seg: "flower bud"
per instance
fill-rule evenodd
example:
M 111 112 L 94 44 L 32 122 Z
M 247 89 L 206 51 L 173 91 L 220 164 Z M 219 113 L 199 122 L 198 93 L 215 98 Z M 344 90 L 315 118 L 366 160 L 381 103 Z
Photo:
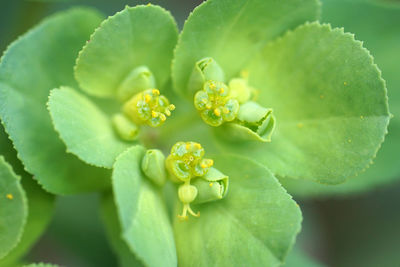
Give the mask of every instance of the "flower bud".
M 112 124 L 115 130 L 120 138 L 126 141 L 132 141 L 137 139 L 139 132 L 139 130 L 137 126 L 123 114 L 117 113 L 119 114 L 115 114 L 112 118 Z
M 174 105 L 169 103 L 169 100 L 165 96 L 161 95 L 159 89 L 148 89 L 134 96 L 124 104 L 123 108 L 124 114 L 137 124 L 146 124 L 152 127 L 156 127 L 160 126 L 165 122 L 167 117 L 171 115 L 171 111 L 175 109 Z
M 188 90 L 191 95 L 200 90 L 202 90 L 204 83 L 209 80 L 214 80 L 224 82 L 225 80 L 224 73 L 222 69 L 213 58 L 207 57 L 196 62 L 188 83 Z
M 227 194 L 229 182 L 229 177 L 225 175 L 215 168 L 211 167 L 207 173 L 207 174 L 201 177 L 193 179 L 192 184 L 194 186 L 197 188 L 198 192 L 197 198 L 192 202 L 195 204 L 199 204 L 208 202 L 222 199 Z
M 242 78 L 235 78 L 229 81 L 229 96 L 232 98 L 236 99 L 241 104 L 246 102 L 249 101 L 252 95 L 252 91 L 254 91 L 255 90 L 250 87 L 249 87 L 246 80 Z
M 156 184 L 160 186 L 164 185 L 164 184 L 166 180 L 165 161 L 165 157 L 163 153 L 159 150 L 157 149 L 151 149 L 147 150 L 143 158 L 142 163 L 142 170 L 147 177 Z
M 154 77 L 151 71 L 145 66 L 139 66 L 131 71 L 125 79 L 121 83 L 117 90 L 117 95 L 118 99 L 124 102 L 134 95 L 144 90 L 152 88 L 156 86 Z

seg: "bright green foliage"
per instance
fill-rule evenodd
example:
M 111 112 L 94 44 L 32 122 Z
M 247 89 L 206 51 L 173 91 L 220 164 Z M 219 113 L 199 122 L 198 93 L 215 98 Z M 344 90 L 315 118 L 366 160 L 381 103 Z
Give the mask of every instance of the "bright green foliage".
M 101 205 L 101 213 L 103 221 L 105 225 L 106 234 L 113 249 L 115 254 L 118 256 L 119 264 L 122 267 L 131 267 L 133 266 L 138 267 L 143 265 L 134 255 L 125 242 L 122 238 L 121 226 L 118 220 L 118 216 L 115 205 L 114 200 L 111 194 L 103 197 Z
M 23 162 L 27 171 L 33 174 L 38 181 L 46 190 L 59 194 L 67 194 L 79 192 L 97 190 L 105 187 L 108 183 L 109 172 L 101 169 L 88 166 L 74 156 L 66 153 L 65 146 L 59 138 L 53 127 L 50 117 L 46 108 L 46 104 L 50 90 L 61 85 L 76 86 L 73 76 L 73 67 L 77 53 L 88 38 L 93 29 L 100 23 L 101 17 L 97 12 L 87 9 L 73 9 L 50 17 L 12 44 L 5 53 L 0 64 L 0 115 L 6 130 L 12 140 L 20 158 Z
M 122 235 L 124 240 L 128 245 L 132 252 L 147 266 L 177 266 L 177 260 L 173 235 L 167 212 L 159 191 L 145 178 L 141 170 L 141 161 L 145 154 L 145 149 L 140 146 L 134 146 L 120 155 L 115 162 L 112 178 L 113 187 L 115 200 L 119 217 L 122 227 Z
M 293 243 L 295 237 L 300 230 L 301 214 L 298 206 L 280 185 L 270 172 L 266 168 L 247 159 L 230 156 L 215 156 L 216 167 L 231 178 L 229 192 L 223 200 L 194 206 L 195 209 L 200 211 L 200 217 L 182 221 L 176 217 L 174 221 L 175 236 L 180 266 L 208 266 L 212 265 L 219 266 L 280 266 Z M 181 209 L 181 203 L 177 203 L 177 210 Z
M 335 186 L 330 186 L 320 185 L 302 180 L 285 179 L 281 178 L 280 180 L 289 192 L 299 197 L 323 196 L 347 194 L 366 191 L 383 184 L 388 184 L 392 181 L 400 176 L 400 167 L 399 163 L 400 153 L 400 77 L 397 72 L 400 67 L 400 53 L 398 53 L 398 48 L 400 41 L 400 35 L 397 34 L 400 27 L 400 10 L 394 10 L 365 4 L 346 2 L 339 2 L 335 0 L 327 1 L 323 4 L 325 21 L 330 21 L 336 25 L 343 25 L 347 31 L 354 32 L 359 39 L 364 40 L 364 45 L 371 50 L 377 63 L 382 70 L 385 79 L 387 83 L 390 108 L 394 116 L 391 120 L 388 129 L 388 134 L 372 165 L 363 173 L 349 180 L 343 184 Z
M 136 7 L 127 7 L 122 11 L 104 21 L 91 37 L 90 40 L 80 53 L 77 62 L 75 73 L 77 79 L 82 89 L 92 95 L 102 97 L 116 97 L 117 90 L 124 81 L 135 68 L 141 66 L 146 66 L 153 74 L 156 81 L 156 85 L 162 88 L 169 78 L 171 61 L 178 34 L 176 24 L 170 13 L 157 6 L 138 6 Z
M 260 90 L 259 102 L 266 106 L 273 108 L 277 119 L 276 131 L 272 138 L 273 142 L 266 144 L 258 143 L 234 146 L 230 143 L 224 143 L 224 149 L 249 156 L 263 163 L 279 176 L 309 179 L 322 183 L 335 184 L 340 183 L 362 171 L 371 161 L 383 141 L 389 119 L 389 115 L 385 84 L 368 51 L 361 46 L 361 42 L 355 41 L 352 35 L 343 33 L 341 29 L 333 29 L 328 25 L 321 25 L 317 23 L 307 23 L 265 47 L 261 53 L 248 65 L 249 83 Z
M 90 99 L 71 88 L 65 87 L 58 88 L 51 91 L 49 99 L 48 106 L 53 122 L 55 128 L 60 135 L 61 139 L 67 144 L 68 151 L 76 155 L 85 162 L 101 167 L 111 168 L 117 156 L 122 152 L 129 147 L 130 144 L 122 141 L 115 132 L 111 124 L 109 117 L 96 106 Z
M 175 52 L 172 73 L 175 88 L 181 95 L 185 95 L 191 100 L 193 92 L 188 93 L 188 84 L 191 73 L 197 61 L 207 57 L 212 57 L 222 68 L 225 73 L 225 78 L 229 80 L 237 75 L 255 52 L 262 48 L 265 43 L 281 35 L 288 29 L 292 29 L 306 21 L 312 21 L 318 19 L 319 5 L 318 0 L 289 0 L 285 1 L 259 0 L 209 0 L 195 9 L 186 22 Z
M 27 218 L 28 210 L 27 202 L 25 193 L 20 183 L 20 177 L 14 173 L 10 165 L 6 162 L 2 156 L 0 156 L 0 259 L 9 253 L 17 244 L 20 241 Z

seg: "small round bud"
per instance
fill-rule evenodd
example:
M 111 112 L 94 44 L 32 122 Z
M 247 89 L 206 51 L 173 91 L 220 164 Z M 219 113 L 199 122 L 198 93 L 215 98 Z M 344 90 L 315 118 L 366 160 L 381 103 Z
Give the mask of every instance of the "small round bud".
M 197 196 L 198 192 L 197 188 L 195 186 L 188 184 L 184 184 L 180 186 L 178 190 L 178 196 L 180 201 L 185 204 L 188 204 L 194 201 Z
M 154 77 L 152 73 L 147 66 L 139 66 L 131 71 L 123 81 L 120 85 L 117 90 L 117 96 L 119 100 L 123 101 L 127 100 L 134 95 L 142 91 L 150 88 L 154 88 L 156 86 Z
M 137 139 L 139 132 L 139 128 L 130 120 L 125 116 L 125 115 L 117 113 L 119 114 L 115 114 L 112 118 L 112 124 L 115 130 L 120 138 L 126 141 L 133 141 Z

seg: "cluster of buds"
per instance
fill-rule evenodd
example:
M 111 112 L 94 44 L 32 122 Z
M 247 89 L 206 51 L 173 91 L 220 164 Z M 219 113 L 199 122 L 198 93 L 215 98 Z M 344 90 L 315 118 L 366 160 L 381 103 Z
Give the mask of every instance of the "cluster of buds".
M 241 77 L 229 79 L 229 83 L 225 84 L 225 75 L 222 69 L 213 58 L 205 58 L 196 62 L 188 83 L 188 91 L 194 94 L 194 104 L 204 122 L 215 127 L 223 125 L 222 130 L 229 137 L 224 139 L 236 141 L 247 141 L 252 140 L 264 142 L 270 142 L 273 131 L 275 127 L 275 118 L 272 113 L 272 109 L 263 107 L 254 101 L 257 95 L 257 90 L 248 85 L 248 73 L 242 70 Z
M 178 193 L 179 200 L 183 203 L 183 211 L 179 218 L 184 219 L 188 218 L 188 213 L 196 217 L 200 216 L 200 212 L 195 213 L 190 207 L 190 203 L 203 203 L 223 198 L 227 192 L 228 184 L 228 177 L 223 174 L 213 167 L 213 160 L 209 159 L 203 158 L 205 152 L 203 147 L 199 143 L 193 142 L 178 142 L 172 147 L 170 155 L 166 158 L 166 167 L 170 175 L 171 180 L 175 182 L 183 182 L 183 184 L 179 186 Z

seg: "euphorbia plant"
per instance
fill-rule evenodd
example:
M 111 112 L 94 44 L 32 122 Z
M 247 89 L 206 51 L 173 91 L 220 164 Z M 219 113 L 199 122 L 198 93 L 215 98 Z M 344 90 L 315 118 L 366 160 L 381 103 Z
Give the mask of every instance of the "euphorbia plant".
M 72 10 L 50 18 L 13 44 L 4 55 L 0 68 L 0 114 L 7 132 L 28 172 L 32 173 L 44 189 L 56 194 L 66 194 L 107 189 L 111 178 L 113 197 L 104 192 L 103 213 L 111 242 L 123 265 L 130 266 L 139 262 L 148 266 L 219 266 L 242 265 L 277 266 L 282 264 L 300 229 L 301 215 L 299 208 L 275 177 L 300 178 L 328 184 L 340 183 L 363 170 L 375 155 L 384 138 L 389 119 L 385 84 L 368 51 L 351 35 L 315 21 L 319 15 L 319 2 L 315 0 L 291 0 L 284 3 L 261 0 L 245 1 L 209 0 L 195 9 L 186 22 L 178 40 L 178 32 L 172 16 L 160 7 L 150 5 L 127 8 L 102 22 L 97 12 L 86 9 Z

